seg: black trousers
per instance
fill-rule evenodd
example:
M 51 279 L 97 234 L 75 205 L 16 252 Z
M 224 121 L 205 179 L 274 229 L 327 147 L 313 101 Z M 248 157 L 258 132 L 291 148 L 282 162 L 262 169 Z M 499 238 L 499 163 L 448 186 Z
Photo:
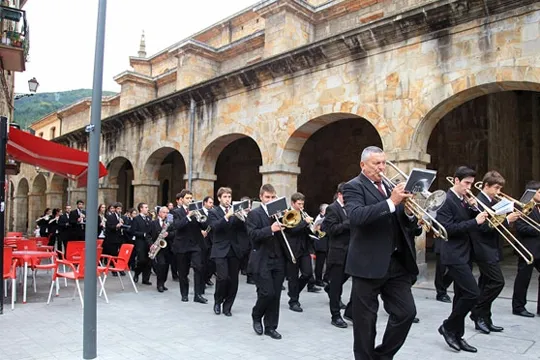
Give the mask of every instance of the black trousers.
M 214 295 L 215 304 L 223 304 L 223 312 L 230 312 L 238 290 L 239 278 L 239 271 L 240 263 L 239 259 L 234 256 L 223 258 L 215 258 L 214 260 L 216 267 L 216 272 L 217 276 L 216 287 Z
M 327 252 L 323 251 L 316 251 L 315 254 L 316 257 L 315 262 L 315 270 L 314 272 L 316 281 L 323 281 L 327 282 L 328 280 L 328 270 L 324 272 L 323 276 L 323 271 L 326 260 L 327 254 Z
M 173 280 L 177 279 L 179 278 L 178 271 L 177 263 L 175 254 L 170 251 L 169 250 L 168 257 L 169 255 L 169 259 L 168 261 L 170 265 L 171 272 Z
M 153 261 L 154 270 L 156 274 L 157 280 L 157 287 L 164 286 L 166 281 L 168 277 L 169 265 L 171 253 L 167 246 L 166 248 L 160 250 L 157 255 Z
M 296 264 L 291 262 L 287 263 L 288 291 L 289 301 L 289 305 L 299 302 L 299 294 L 309 282 L 313 275 L 313 268 L 311 258 L 309 254 L 298 257 Z
M 452 278 L 447 271 L 447 266 L 442 264 L 440 260 L 440 254 L 436 252 L 435 282 L 434 280 L 435 288 L 438 296 L 446 295 L 448 287 L 452 284 Z
M 105 239 L 103 243 L 103 254 L 114 256 L 118 256 L 119 250 L 121 244 L 117 242 L 112 242 Z
M 257 300 L 255 305 L 252 310 L 252 316 L 253 320 L 263 320 L 264 324 L 265 330 L 273 330 L 277 329 L 279 320 L 279 314 L 281 291 L 285 275 L 285 258 L 268 258 L 266 271 L 261 274 L 254 274 L 253 278 L 256 284 L 257 290 Z
M 176 258 L 178 271 L 181 296 L 188 296 L 189 288 L 189 280 L 188 278 L 190 267 L 194 269 L 194 295 L 202 295 L 202 285 L 205 285 L 202 281 L 201 266 L 201 251 L 190 251 L 192 252 L 180 253 L 176 253 Z
M 512 301 L 512 308 L 514 312 L 520 312 L 525 310 L 525 306 L 527 302 L 526 298 L 528 289 L 534 268 L 540 273 L 540 259 L 535 259 L 533 264 L 529 265 L 518 255 L 518 268 L 515 280 Z M 540 293 L 540 287 L 539 289 L 539 295 Z M 538 305 L 540 308 L 540 303 Z M 540 283 L 540 276 L 539 281 Z
M 349 279 L 349 275 L 345 274 L 344 269 L 344 265 L 332 264 L 326 268 L 329 273 L 329 285 L 328 290 L 330 311 L 332 320 L 334 320 L 341 317 L 341 311 L 340 302 L 342 294 L 343 288 L 343 284 Z
M 454 282 L 454 295 L 451 315 L 444 321 L 445 328 L 449 331 L 455 334 L 458 338 L 462 338 L 464 334 L 464 323 L 467 315 L 475 306 L 480 294 L 480 290 L 472 273 L 472 267 L 468 264 L 457 264 L 453 265 L 448 265 L 448 271 Z
M 491 317 L 492 315 L 491 310 L 492 304 L 504 288 L 504 277 L 501 270 L 499 262 L 494 263 L 478 262 L 477 263 L 481 274 L 479 278 L 478 284 L 480 292 L 477 302 L 471 313 L 474 318 L 481 318 L 491 323 Z
M 137 253 L 136 257 L 136 261 L 135 274 L 137 276 L 142 273 L 142 281 L 147 283 L 150 279 L 152 263 L 148 256 L 149 246 L 146 240 L 142 239 L 136 239 L 135 245 L 135 249 Z

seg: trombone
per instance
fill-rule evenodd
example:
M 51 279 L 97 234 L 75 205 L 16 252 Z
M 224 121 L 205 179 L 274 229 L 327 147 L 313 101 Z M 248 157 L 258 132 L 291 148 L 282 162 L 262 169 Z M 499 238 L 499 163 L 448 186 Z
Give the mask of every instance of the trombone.
M 500 227 L 506 219 L 506 215 L 504 214 L 497 215 L 491 208 L 480 201 L 471 191 L 467 189 L 467 198 L 470 199 L 472 198 L 476 203 L 476 205 L 472 205 L 478 212 L 482 212 L 481 208 L 482 206 L 483 211 L 487 212 L 489 216 L 486 220 L 488 221 L 490 227 L 496 230 L 502 236 L 504 240 L 508 242 L 514 249 L 525 261 L 529 265 L 533 263 L 534 257 L 526 247 L 511 233 L 509 229 L 504 226 Z M 446 177 L 447 181 L 449 181 L 453 186 L 454 181 L 452 177 Z M 521 250 L 519 249 L 517 245 L 521 246 Z
M 517 207 L 513 208 L 520 214 L 520 218 L 526 223 L 534 229 L 540 233 L 540 224 L 531 218 L 529 215 L 533 210 L 536 204 L 534 200 L 531 200 L 529 203 L 525 204 L 517 200 L 506 194 L 501 192 L 501 193 L 495 196 L 495 199 L 499 201 L 504 198 L 512 202 L 516 205 L 522 209 L 518 209 Z M 482 191 L 482 183 L 481 181 L 474 184 L 475 188 Z
M 434 236 L 442 239 L 448 242 L 448 237 L 447 232 L 443 225 L 438 222 L 430 212 L 435 212 L 439 210 L 446 200 L 446 194 L 441 189 L 434 192 L 424 190 L 420 193 L 425 199 L 424 208 L 416 201 L 411 198 L 405 199 L 404 204 L 405 208 L 417 218 L 419 223 L 426 232 L 433 231 Z M 385 175 L 381 171 L 380 175 L 383 180 L 390 189 L 391 192 L 395 186 L 394 180 L 399 174 L 407 180 L 410 177 L 402 171 L 394 164 L 388 160 L 385 162 L 394 169 L 397 173 L 394 177 L 390 178 Z
M 321 230 L 317 230 L 316 231 L 315 226 L 313 221 L 309 224 L 309 227 L 310 231 L 320 239 L 326 236 L 326 232 L 325 232 Z M 301 210 L 301 213 L 304 219 L 308 217 L 312 218 L 304 211 L 305 210 Z M 314 218 L 311 219 L 315 220 L 314 219 Z

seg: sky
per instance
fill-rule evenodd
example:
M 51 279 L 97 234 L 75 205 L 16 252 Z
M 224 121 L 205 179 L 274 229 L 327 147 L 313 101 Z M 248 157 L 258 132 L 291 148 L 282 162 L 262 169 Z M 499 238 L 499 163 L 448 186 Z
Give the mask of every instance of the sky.
M 35 77 L 39 83 L 38 93 L 62 91 L 92 87 L 94 63 L 98 0 L 28 0 L 24 8 L 26 10 L 30 36 L 30 45 L 29 60 L 26 64 L 26 72 L 15 74 L 15 93 L 28 93 L 28 80 Z M 130 70 L 129 56 L 137 56 L 141 36 L 143 29 L 145 34 L 147 56 L 154 54 L 177 42 L 182 40 L 258 2 L 257 0 L 108 0 L 107 5 L 103 86 L 103 90 L 119 92 L 121 88 L 112 78 L 126 70 Z

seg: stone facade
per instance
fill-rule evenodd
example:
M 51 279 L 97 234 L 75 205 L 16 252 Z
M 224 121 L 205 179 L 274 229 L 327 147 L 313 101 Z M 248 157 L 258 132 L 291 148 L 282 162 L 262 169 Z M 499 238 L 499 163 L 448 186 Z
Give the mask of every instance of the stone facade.
M 144 200 L 153 206 L 173 197 L 178 189 L 189 186 L 197 199 L 213 194 L 218 185 L 233 185 L 234 198 L 244 195 L 257 196 L 256 189 L 264 182 L 274 183 L 279 195 L 288 196 L 298 189 L 308 195 L 308 210 L 315 214 L 319 202 L 331 202 L 336 184 L 358 174 L 358 155 L 361 147 L 372 144 L 380 145 L 406 172 L 413 167 L 431 166 L 430 148 L 439 164 L 446 155 L 453 160 L 445 163 L 443 178 L 464 160 L 444 150 L 444 129 L 434 130 L 440 121 L 452 123 L 459 106 L 486 96 L 500 96 L 484 100 L 500 107 L 475 107 L 487 111 L 486 119 L 500 119 L 482 123 L 490 142 L 499 142 L 506 149 L 516 146 L 516 136 L 504 139 L 498 134 L 511 132 L 512 114 L 502 107 L 515 91 L 540 92 L 540 5 L 535 1 L 462 0 L 458 1 L 385 1 L 381 0 L 331 1 L 271 0 L 257 5 L 148 58 L 130 58 L 134 70 L 120 74 L 116 79 L 123 87 L 102 123 L 101 161 L 108 166 L 109 175 L 101 180 L 100 201 L 124 200 L 130 206 Z M 50 192 L 46 198 L 36 199 L 32 169 L 26 169 L 13 179 L 15 207 L 23 209 L 21 216 L 34 221 L 35 204 L 50 206 L 62 191 Z M 83 149 L 87 140 L 83 127 L 89 120 L 88 106 L 62 116 L 62 133 L 55 141 Z M 528 145 L 517 148 L 503 159 L 510 161 L 526 154 L 533 172 L 509 177 L 517 193 L 529 176 L 540 176 L 537 156 L 540 137 L 532 136 Z M 503 167 L 506 172 L 518 171 L 519 161 L 511 165 L 490 155 L 492 144 L 483 148 L 488 153 L 481 163 L 471 165 L 483 170 L 488 166 Z M 538 94 L 530 93 L 526 113 L 534 117 L 522 123 L 538 135 Z M 71 202 L 85 195 L 70 184 L 64 184 Z M 425 260 L 426 238 L 417 239 L 419 263 Z M 16 216 L 12 226 L 19 230 L 25 222 Z M 517 112 L 519 94 L 515 95 L 512 111 Z M 29 194 L 27 206 L 22 199 L 26 190 Z M 432 133 L 440 142 L 429 144 Z M 465 132 L 468 124 L 465 120 L 460 129 Z M 194 140 L 190 147 L 190 132 Z

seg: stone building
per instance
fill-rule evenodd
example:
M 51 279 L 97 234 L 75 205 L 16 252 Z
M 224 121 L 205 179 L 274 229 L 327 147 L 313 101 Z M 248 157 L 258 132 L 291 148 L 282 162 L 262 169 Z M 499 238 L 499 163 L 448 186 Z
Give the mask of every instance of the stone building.
M 540 95 L 540 2 L 529 0 L 265 0 L 148 57 L 142 43 L 138 56 L 130 58 L 131 68 L 114 78 L 122 86 L 119 95 L 103 100 L 101 159 L 110 173 L 101 180 L 100 202 L 120 201 L 129 207 L 143 200 L 152 205 L 171 201 L 179 190 L 188 186 L 199 200 L 224 185 L 232 186 L 234 199 L 246 195 L 256 198 L 260 183 L 274 183 L 279 195 L 288 195 L 297 190 L 305 193 L 308 212 L 315 215 L 319 203 L 331 201 L 337 184 L 358 175 L 360 150 L 367 145 L 380 145 L 405 172 L 414 167 L 426 167 L 438 170 L 437 188 L 449 188 L 445 179 L 459 165 L 468 164 L 481 174 L 489 169 L 499 169 L 507 179 L 507 192 L 519 197 L 527 180 L 540 178 Z M 27 229 L 45 206 L 54 207 L 85 197 L 85 192 L 53 174 L 38 173 L 32 168 L 27 168 L 11 180 L 14 217 L 11 227 L 17 230 Z M 55 120 L 57 124 L 54 141 L 84 150 L 88 139 L 83 126 L 89 123 L 89 102 L 85 100 L 35 123 L 36 133 Z M 418 262 L 425 262 L 425 237 L 417 238 Z

